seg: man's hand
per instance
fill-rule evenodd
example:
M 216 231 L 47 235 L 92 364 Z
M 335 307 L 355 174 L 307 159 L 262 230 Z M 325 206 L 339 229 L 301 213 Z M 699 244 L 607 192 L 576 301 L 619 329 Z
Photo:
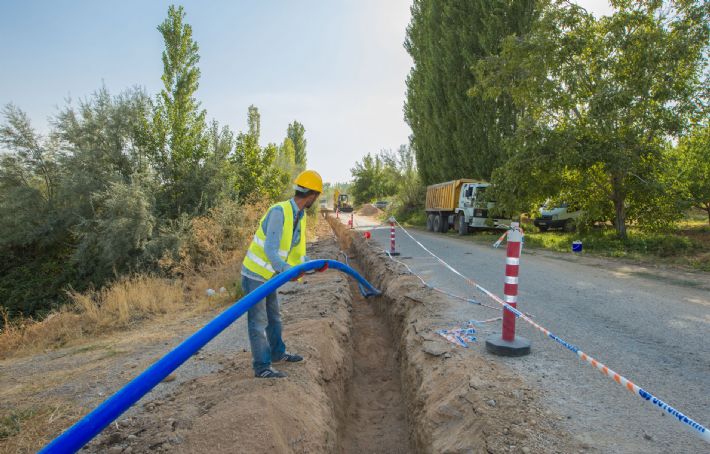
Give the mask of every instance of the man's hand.
M 305 273 L 300 273 L 299 275 L 291 279 L 292 282 L 296 282 L 297 281 L 303 277 L 304 277 Z
M 316 269 L 316 271 L 321 272 L 323 272 L 329 269 L 329 264 L 326 262 L 323 267 Z

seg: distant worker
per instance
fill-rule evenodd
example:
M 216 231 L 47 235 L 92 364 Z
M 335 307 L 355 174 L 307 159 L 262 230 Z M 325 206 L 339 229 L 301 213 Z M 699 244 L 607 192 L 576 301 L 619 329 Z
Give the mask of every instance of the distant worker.
M 310 208 L 323 190 L 322 177 L 314 170 L 306 170 L 298 175 L 294 182 L 295 195 L 292 199 L 272 205 L 261 219 L 243 262 L 242 271 L 242 288 L 246 293 L 250 293 L 272 277 L 308 260 L 306 253 L 306 209 Z M 248 310 L 248 330 L 255 376 L 261 378 L 285 378 L 287 374 L 271 367 L 272 362 L 296 362 L 304 360 L 302 356 L 287 352 L 282 336 L 282 327 L 277 293 L 275 291 Z M 326 265 L 317 271 L 326 271 Z

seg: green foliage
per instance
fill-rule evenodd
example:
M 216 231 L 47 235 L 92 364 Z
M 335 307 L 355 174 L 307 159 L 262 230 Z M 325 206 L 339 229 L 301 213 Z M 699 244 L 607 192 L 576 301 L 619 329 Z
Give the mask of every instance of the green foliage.
M 186 265 L 197 269 L 224 252 L 243 245 L 245 216 L 240 204 L 250 200 L 270 200 L 278 196 L 284 187 L 291 188 L 289 179 L 296 164 L 297 147 L 284 141 L 283 152 L 275 144 L 259 147 L 260 115 L 256 106 L 248 106 L 248 132 L 236 134 L 215 121 L 208 125 L 195 95 L 199 83 L 198 49 L 182 8 L 170 6 L 166 20 L 158 28 L 166 45 L 163 54 L 163 89 L 154 101 L 143 89 L 133 88 L 113 97 L 104 87 L 75 104 L 67 103 L 51 121 L 52 130 L 46 138 L 35 132 L 26 114 L 12 104 L 4 107 L 0 124 L 0 266 L 0 303 L 13 316 L 40 316 L 64 301 L 67 289 L 98 288 L 123 275 L 135 272 L 183 273 Z M 299 135 L 305 165 L 304 126 L 293 122 Z M 282 157 L 290 163 L 288 170 L 276 163 Z
M 396 167 L 391 155 L 386 151 L 374 154 L 369 153 L 350 170 L 354 179 L 351 187 L 351 191 L 356 202 L 360 204 L 374 201 L 375 199 L 394 195 L 397 190 L 398 179 L 399 175 Z
M 286 137 L 281 145 L 278 147 L 277 154 L 274 164 L 275 169 L 281 173 L 282 177 L 279 184 L 282 189 L 280 196 L 282 198 L 289 198 L 293 196 L 293 185 L 292 183 L 299 172 L 299 170 L 295 162 L 295 148 L 291 139 Z
M 612 204 L 617 233 L 623 239 L 628 221 L 638 222 L 651 229 L 665 228 L 679 216 L 677 199 L 663 183 L 664 168 L 663 151 L 669 138 L 681 135 L 698 107 L 696 100 L 703 96 L 704 53 L 708 40 L 708 10 L 698 1 L 681 0 L 671 2 L 668 9 L 660 1 L 614 2 L 616 10 L 613 15 L 596 19 L 578 6 L 566 1 L 543 1 L 539 18 L 525 37 L 511 36 L 505 39 L 499 53 L 476 64 L 477 81 L 472 92 L 494 101 L 508 95 L 519 110 L 515 136 L 506 142 L 512 158 L 496 171 L 495 180 L 499 187 L 516 191 L 521 195 L 514 208 L 560 191 L 560 181 L 546 175 L 558 176 L 565 170 L 583 175 L 581 181 L 594 186 L 603 199 L 592 202 Z M 529 175 L 540 176 L 538 180 L 529 179 Z
M 138 182 L 127 183 L 111 183 L 104 191 L 92 193 L 91 201 L 94 212 L 92 218 L 84 219 L 73 229 L 78 241 L 72 260 L 81 277 L 93 282 L 104 282 L 110 278 L 136 271 L 147 242 L 151 239 L 156 223 L 150 198 Z
M 526 245 L 534 247 L 542 247 L 563 252 L 569 252 L 573 241 L 581 239 L 585 251 L 613 257 L 653 256 L 662 257 L 681 256 L 700 246 L 686 236 L 653 233 L 633 232 L 625 239 L 620 239 L 613 230 L 597 230 L 584 233 L 559 233 L 555 232 L 535 233 L 533 229 L 528 229 L 525 238 Z
M 295 121 L 288 125 L 287 136 L 290 139 L 294 146 L 294 157 L 296 166 L 300 171 L 305 170 L 307 163 L 307 153 L 306 148 L 307 142 L 305 138 L 305 129 L 303 125 L 297 121 Z
M 678 145 L 670 151 L 670 158 L 673 163 L 671 178 L 676 183 L 692 205 L 705 211 L 708 217 L 708 223 L 710 223 L 710 130 L 706 124 L 700 124 L 695 126 L 689 135 L 681 139 Z
M 260 116 L 256 107 L 250 106 L 248 115 L 249 133 L 237 134 L 234 152 L 229 158 L 234 168 L 238 185 L 237 193 L 240 200 L 249 200 L 255 197 L 261 197 L 265 196 L 270 199 L 277 197 L 282 191 L 284 182 L 287 175 L 284 169 L 275 166 L 279 153 L 278 146 L 270 144 L 263 148 L 258 143 L 259 120 Z
M 251 104 L 248 109 L 248 121 L 247 119 L 248 127 L 248 134 L 254 138 L 258 144 L 260 137 L 260 114 L 257 107 Z
M 358 203 L 365 203 L 384 198 L 390 202 L 388 209 L 398 217 L 404 220 L 408 219 L 423 209 L 426 188 L 422 183 L 417 170 L 415 154 L 411 148 L 402 144 L 396 153 L 384 150 L 374 155 L 368 153 L 351 171 L 354 179 L 349 189 Z
M 200 71 L 197 65 L 199 61 L 198 44 L 192 40 L 192 27 L 184 22 L 185 15 L 183 7 L 169 6 L 168 16 L 158 29 L 164 39 L 165 49 L 162 56 L 163 64 L 163 88 L 157 100 L 152 122 L 151 152 L 160 178 L 164 182 L 158 195 L 159 210 L 172 217 L 182 212 L 195 213 L 204 212 L 208 206 L 214 203 L 214 194 L 205 194 L 202 189 L 204 183 L 214 176 L 206 172 L 204 163 L 208 153 L 208 142 L 205 132 L 205 111 L 200 109 L 200 103 L 193 97 L 199 86 Z
M 485 97 L 479 94 L 466 94 L 476 82 L 476 76 L 470 68 L 478 62 L 497 52 L 501 39 L 510 34 L 520 35 L 527 30 L 534 14 L 535 0 L 516 1 L 492 0 L 457 2 L 444 2 L 437 0 L 415 0 L 411 9 L 412 17 L 406 36 L 405 47 L 415 63 L 407 79 L 407 97 L 405 107 L 405 118 L 412 130 L 411 143 L 420 164 L 419 173 L 424 183 L 429 184 L 463 177 L 489 180 L 493 170 L 507 160 L 507 151 L 500 145 L 503 138 L 510 136 L 515 127 L 516 110 L 509 96 Z

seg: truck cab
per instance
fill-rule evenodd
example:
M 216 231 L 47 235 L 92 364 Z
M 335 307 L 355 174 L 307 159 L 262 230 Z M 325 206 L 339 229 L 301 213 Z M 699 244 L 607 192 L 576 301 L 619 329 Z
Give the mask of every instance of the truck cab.
M 459 198 L 459 202 L 454 214 L 454 227 L 459 229 L 460 233 L 466 233 L 464 227 L 475 228 L 487 228 L 492 227 L 497 228 L 506 227 L 510 220 L 493 218 L 491 226 L 488 222 L 488 217 L 489 211 L 495 207 L 495 202 L 486 200 L 485 193 L 490 184 L 483 182 L 474 182 L 472 183 L 464 183 L 461 188 Z M 462 223 L 466 224 L 466 226 L 460 224 Z

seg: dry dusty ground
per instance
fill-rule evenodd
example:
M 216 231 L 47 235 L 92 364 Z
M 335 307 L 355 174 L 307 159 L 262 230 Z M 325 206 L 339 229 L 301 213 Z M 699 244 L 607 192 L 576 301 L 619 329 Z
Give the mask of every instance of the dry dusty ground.
M 550 452 L 581 452 L 587 448 L 577 444 L 540 405 L 538 391 L 521 382 L 509 369 L 484 356 L 463 355 L 432 331 L 438 321 L 439 296 L 385 262 L 369 244 L 337 224 L 341 244 L 336 243 L 324 221 L 319 228 L 320 240 L 309 248 L 310 257 L 337 258 L 339 248 L 347 250 L 354 263 L 385 295 L 364 300 L 348 279 L 334 271 L 306 277 L 304 283 L 292 286 L 281 296 L 286 345 L 289 350 L 304 354 L 305 362 L 278 366 L 290 374 L 286 380 L 253 379 L 250 353 L 243 348 L 213 349 L 196 354 L 204 366 L 188 374 L 179 368 L 173 383 L 158 385 L 167 391 L 152 393 L 89 444 L 84 452 L 284 452 L 388 453 L 425 452 L 447 453 Z M 0 411 L 46 408 L 22 419 L 20 433 L 0 439 L 1 452 L 33 452 L 207 320 L 168 320 L 119 339 L 107 339 L 85 346 L 0 363 Z

